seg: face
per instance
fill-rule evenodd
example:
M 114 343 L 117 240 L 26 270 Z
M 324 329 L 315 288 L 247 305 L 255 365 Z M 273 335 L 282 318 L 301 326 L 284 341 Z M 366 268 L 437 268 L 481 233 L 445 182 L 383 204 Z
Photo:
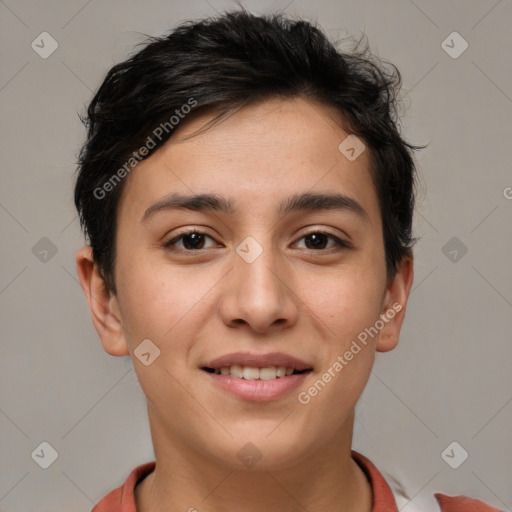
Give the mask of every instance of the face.
M 412 276 L 409 262 L 404 263 L 392 282 L 387 281 L 382 225 L 377 194 L 371 178 L 369 150 L 365 150 L 353 161 L 337 148 L 347 136 L 328 107 L 301 99 L 274 100 L 247 107 L 199 135 L 188 137 L 212 117 L 204 116 L 185 123 L 164 147 L 139 164 L 128 177 L 118 209 L 115 273 L 117 296 L 97 292 L 95 323 L 106 351 L 114 355 L 130 354 L 147 401 L 155 448 L 172 450 L 178 445 L 223 464 L 240 467 L 243 461 L 235 455 L 250 441 L 263 456 L 260 464 L 269 468 L 285 467 L 328 448 L 328 444 L 350 439 L 354 407 L 369 377 L 376 350 L 389 350 L 396 344 Z M 88 278 L 81 270 L 82 284 Z

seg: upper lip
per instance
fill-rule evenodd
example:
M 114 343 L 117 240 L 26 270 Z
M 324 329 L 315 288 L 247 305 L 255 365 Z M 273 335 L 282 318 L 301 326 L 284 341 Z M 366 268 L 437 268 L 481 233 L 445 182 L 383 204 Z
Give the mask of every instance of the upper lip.
M 209 368 L 214 369 L 236 365 L 248 367 L 264 368 L 269 367 L 281 367 L 292 368 L 299 371 L 312 369 L 311 365 L 295 357 L 284 353 L 278 352 L 263 354 L 246 353 L 241 352 L 223 355 L 203 365 L 203 368 Z

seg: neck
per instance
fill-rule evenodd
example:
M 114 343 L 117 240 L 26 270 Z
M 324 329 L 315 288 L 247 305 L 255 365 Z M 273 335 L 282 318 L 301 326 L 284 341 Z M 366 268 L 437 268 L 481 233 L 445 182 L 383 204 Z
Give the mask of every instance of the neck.
M 279 510 L 283 512 L 318 512 L 327 510 L 338 512 L 371 512 L 372 490 L 363 472 L 351 457 L 352 425 L 329 443 L 324 444 L 288 467 L 276 469 L 267 468 L 258 470 L 258 465 L 251 469 L 241 470 L 224 465 L 180 443 L 169 442 L 155 423 L 151 422 L 156 458 L 156 469 L 135 488 L 137 512 L 162 512 L 172 510 L 195 512 L 239 511 L 243 503 L 243 512 L 260 512 L 264 510 Z

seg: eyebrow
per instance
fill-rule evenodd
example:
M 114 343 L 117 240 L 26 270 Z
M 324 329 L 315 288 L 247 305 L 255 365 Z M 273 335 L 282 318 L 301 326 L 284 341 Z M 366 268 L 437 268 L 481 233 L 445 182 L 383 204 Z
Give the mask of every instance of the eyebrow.
M 310 212 L 330 210 L 340 210 L 353 212 L 363 219 L 368 220 L 369 216 L 359 202 L 352 198 L 343 194 L 307 193 L 296 194 L 282 201 L 277 208 L 278 215 L 284 216 L 296 212 L 306 211 Z M 216 194 L 201 194 L 185 195 L 174 193 L 163 198 L 152 205 L 146 210 L 142 218 L 143 223 L 158 212 L 167 210 L 182 209 L 203 212 L 218 212 L 226 214 L 234 214 L 236 209 L 232 200 Z

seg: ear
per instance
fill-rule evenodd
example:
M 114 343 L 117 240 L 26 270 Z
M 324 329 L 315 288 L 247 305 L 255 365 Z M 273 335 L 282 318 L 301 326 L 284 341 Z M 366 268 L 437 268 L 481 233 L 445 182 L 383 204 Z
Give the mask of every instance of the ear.
M 129 355 L 129 350 L 125 339 L 118 302 L 114 293 L 110 291 L 101 275 L 97 265 L 94 260 L 91 246 L 86 246 L 79 250 L 76 257 L 77 271 L 82 288 L 87 299 L 93 323 L 100 338 L 104 349 L 109 354 L 115 356 L 120 356 Z
M 412 257 L 405 257 L 402 261 L 394 277 L 387 287 L 383 304 L 383 309 L 381 313 L 381 319 L 385 323 L 379 334 L 379 340 L 377 344 L 377 351 L 382 352 L 386 352 L 395 348 L 398 343 L 400 332 L 405 316 L 406 307 L 413 280 L 413 261 Z

